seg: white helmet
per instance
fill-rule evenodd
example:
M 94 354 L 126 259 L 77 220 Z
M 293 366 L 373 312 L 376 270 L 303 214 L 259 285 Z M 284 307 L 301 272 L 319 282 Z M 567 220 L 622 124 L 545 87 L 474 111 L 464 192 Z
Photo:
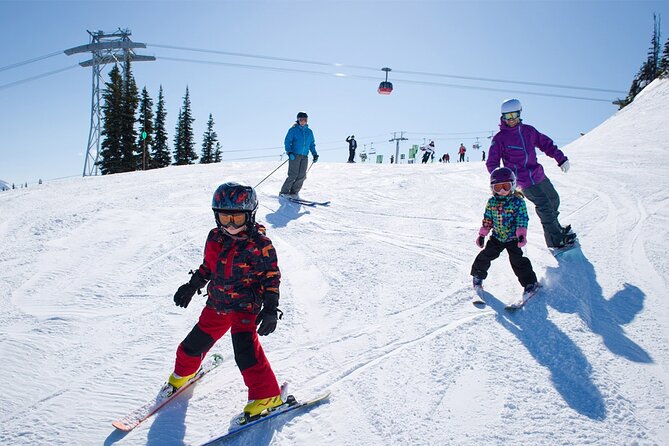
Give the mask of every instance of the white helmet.
M 522 111 L 522 107 L 521 103 L 518 99 L 512 98 L 514 99 L 508 99 L 503 102 L 501 106 L 501 113 L 518 112 Z

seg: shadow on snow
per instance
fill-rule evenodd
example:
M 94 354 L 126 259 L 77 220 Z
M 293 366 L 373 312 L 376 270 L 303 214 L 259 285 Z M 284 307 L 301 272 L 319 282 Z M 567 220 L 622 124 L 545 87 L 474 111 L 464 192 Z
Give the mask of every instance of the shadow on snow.
M 549 370 L 554 387 L 573 410 L 594 420 L 605 420 L 607 413 L 605 403 L 601 393 L 593 381 L 591 365 L 579 347 L 548 318 L 548 303 L 558 311 L 577 314 L 592 331 L 602 337 L 604 345 L 613 353 L 634 362 L 651 363 L 652 359 L 643 349 L 624 334 L 621 325 L 631 322 L 643 307 L 644 292 L 628 283 L 609 300 L 605 299 L 592 265 L 583 254 L 580 248 L 576 248 L 558 257 L 559 266 L 547 270 L 545 287 L 522 311 L 508 312 L 504 304 L 489 293 L 485 292 L 485 302 L 495 311 L 498 322 L 520 340 L 537 362 Z

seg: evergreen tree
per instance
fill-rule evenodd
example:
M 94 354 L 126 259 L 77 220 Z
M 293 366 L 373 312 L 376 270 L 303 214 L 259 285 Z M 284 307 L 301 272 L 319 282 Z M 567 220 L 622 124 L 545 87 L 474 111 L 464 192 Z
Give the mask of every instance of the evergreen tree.
M 170 165 L 171 161 L 171 157 L 168 145 L 168 138 L 165 126 L 166 114 L 164 99 L 162 86 L 160 86 L 154 126 L 154 138 L 152 146 L 150 168 L 162 168 Z
M 669 75 L 669 40 L 668 38 L 664 45 L 663 54 L 659 66 L 659 75 L 664 76 Z
M 192 116 L 188 87 L 187 86 L 182 109 L 180 109 L 177 125 L 175 139 L 175 147 L 174 151 L 175 165 L 193 164 L 198 157 L 194 150 L 194 137 L 192 128 L 192 124 L 195 120 Z
M 130 59 L 128 58 L 124 63 L 123 93 L 122 114 L 121 124 L 122 128 L 121 140 L 122 160 L 121 172 L 128 172 L 136 170 L 141 161 L 141 153 L 136 144 L 138 135 L 135 124 L 137 123 L 136 114 L 139 102 L 139 96 L 137 87 L 131 69 Z
M 222 154 L 220 142 L 217 142 L 216 144 L 216 148 L 213 155 L 213 161 L 214 163 L 218 163 L 222 161 Z
M 205 164 L 214 162 L 214 144 L 217 143 L 217 134 L 213 129 L 214 123 L 213 118 L 211 113 L 209 119 L 207 123 L 207 129 L 204 135 L 203 139 L 202 150 L 200 159 L 200 163 Z
M 621 104 L 621 108 L 632 102 L 639 92 L 660 75 L 660 30 L 659 19 L 654 13 L 654 30 L 650 48 L 646 60 L 632 82 L 627 98 Z
M 178 114 L 177 121 L 175 129 L 174 142 L 174 148 L 173 153 L 174 161 L 174 165 L 179 165 L 188 164 L 185 161 L 184 151 L 183 137 L 182 139 L 183 127 L 182 110 L 180 107 Z
M 122 171 L 122 125 L 123 79 L 118 65 L 114 65 L 109 74 L 110 81 L 105 83 L 105 88 L 103 91 L 103 104 L 102 106 L 103 122 L 101 130 L 101 135 L 103 139 L 101 143 L 100 158 L 97 163 L 100 169 L 102 175 L 117 173 Z
M 137 146 L 140 150 L 141 156 L 139 159 L 138 169 L 143 170 L 147 170 L 151 164 L 150 157 L 150 150 L 153 144 L 153 102 L 148 93 L 146 88 L 144 86 L 139 104 L 139 116 L 138 120 L 139 124 L 139 136 L 137 142 Z M 146 139 L 142 138 L 142 132 L 146 132 Z

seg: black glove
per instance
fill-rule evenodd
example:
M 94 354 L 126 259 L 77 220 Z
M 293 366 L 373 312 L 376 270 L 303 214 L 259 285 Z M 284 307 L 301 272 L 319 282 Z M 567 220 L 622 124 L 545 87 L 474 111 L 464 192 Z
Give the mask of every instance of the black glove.
M 313 162 L 316 163 L 318 161 L 319 157 L 319 155 L 314 155 L 313 158 Z
M 262 309 L 256 318 L 256 325 L 259 325 L 257 331 L 260 336 L 268 335 L 276 330 L 277 321 L 282 318 L 283 312 L 278 309 L 278 296 L 270 299 L 266 298 Z
M 180 286 L 174 296 L 174 301 L 177 306 L 181 307 L 186 308 L 190 302 L 192 298 L 198 290 L 192 285 L 189 282 Z
M 203 278 L 198 269 L 196 272 L 191 271 L 192 276 L 189 282 L 179 287 L 174 296 L 175 305 L 181 307 L 186 308 L 190 302 L 195 293 L 201 294 L 200 289 L 206 285 L 207 280 Z

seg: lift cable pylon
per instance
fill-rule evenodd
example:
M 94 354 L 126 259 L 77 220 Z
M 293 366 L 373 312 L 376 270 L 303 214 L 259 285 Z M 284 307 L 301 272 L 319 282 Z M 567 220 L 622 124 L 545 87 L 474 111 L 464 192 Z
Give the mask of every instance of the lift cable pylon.
M 64 52 L 67 56 L 80 53 L 90 52 L 93 58 L 78 64 L 83 67 L 92 67 L 92 92 L 90 125 L 88 141 L 84 165 L 83 176 L 97 175 L 100 152 L 101 109 L 100 94 L 100 85 L 102 77 L 102 71 L 108 63 L 121 63 L 125 71 L 125 61 L 156 61 L 155 56 L 138 55 L 134 53 L 133 48 L 146 48 L 146 44 L 130 41 L 130 29 L 119 29 L 112 33 L 106 33 L 102 31 L 88 32 L 91 38 L 90 43 L 65 50 Z M 123 73 L 126 79 L 127 73 Z

